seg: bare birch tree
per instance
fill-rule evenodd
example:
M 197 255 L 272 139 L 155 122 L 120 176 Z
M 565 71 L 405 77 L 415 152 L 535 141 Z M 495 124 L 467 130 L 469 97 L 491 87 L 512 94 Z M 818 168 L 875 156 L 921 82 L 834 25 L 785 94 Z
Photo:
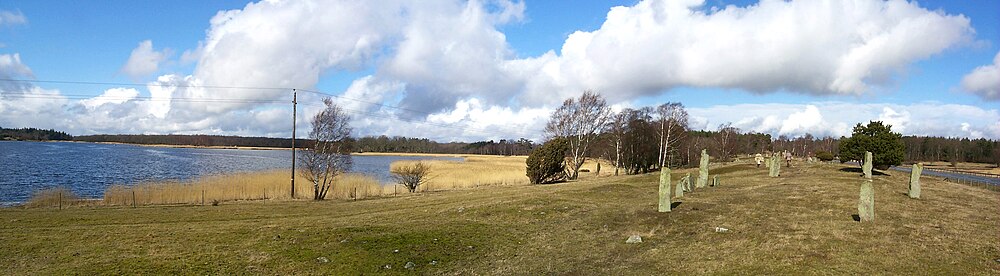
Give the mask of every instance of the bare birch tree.
M 619 175 L 619 170 L 623 163 L 622 159 L 624 148 L 624 142 L 628 127 L 629 119 L 628 112 L 626 109 L 613 114 L 609 120 L 608 131 L 611 137 L 612 143 L 614 147 L 614 155 L 613 160 L 615 168 L 614 176 Z
M 669 157 L 674 156 L 670 153 L 675 152 L 675 148 L 684 137 L 688 127 L 688 114 L 681 103 L 675 102 L 668 102 L 657 107 L 656 111 L 658 118 L 659 127 L 658 131 L 659 139 L 659 148 L 658 163 L 660 167 L 667 167 L 670 162 Z
M 727 123 L 719 125 L 718 129 L 718 133 L 716 136 L 716 140 L 720 146 L 719 148 L 721 155 L 723 161 L 728 160 L 736 145 L 736 140 L 738 135 L 740 131 L 738 128 L 732 126 L 732 123 Z
M 569 179 L 577 179 L 579 170 L 587 158 L 589 147 L 598 134 L 606 127 L 611 111 L 605 99 L 601 96 L 591 91 L 586 91 L 578 99 L 568 98 L 552 115 L 545 129 L 546 133 L 550 138 L 563 137 L 567 139 L 570 150 L 569 157 L 567 161 L 567 175 Z
M 352 163 L 348 141 L 352 130 L 348 124 L 350 117 L 341 107 L 332 102 L 329 97 L 323 100 L 326 107 L 314 116 L 311 123 L 312 128 L 309 134 L 310 139 L 314 140 L 313 147 L 303 153 L 299 160 L 303 166 L 304 178 L 313 184 L 314 200 L 323 200 L 334 185 L 334 178 L 350 169 Z

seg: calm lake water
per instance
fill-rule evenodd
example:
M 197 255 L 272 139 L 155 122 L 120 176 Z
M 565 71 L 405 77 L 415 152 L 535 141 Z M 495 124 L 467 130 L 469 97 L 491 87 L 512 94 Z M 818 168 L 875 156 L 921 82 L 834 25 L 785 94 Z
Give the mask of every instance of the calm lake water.
M 26 201 L 36 190 L 60 186 L 67 187 L 80 196 L 88 198 L 100 198 L 107 187 L 116 184 L 130 185 L 146 181 L 179 180 L 188 180 L 207 175 L 291 168 L 291 150 L 253 150 L 162 148 L 130 145 L 60 142 L 28 142 L 0 141 L 0 205 L 9 205 Z M 462 158 L 397 156 L 353 156 L 354 165 L 351 171 L 374 176 L 384 183 L 389 182 L 389 163 L 398 160 L 442 159 L 461 161 Z

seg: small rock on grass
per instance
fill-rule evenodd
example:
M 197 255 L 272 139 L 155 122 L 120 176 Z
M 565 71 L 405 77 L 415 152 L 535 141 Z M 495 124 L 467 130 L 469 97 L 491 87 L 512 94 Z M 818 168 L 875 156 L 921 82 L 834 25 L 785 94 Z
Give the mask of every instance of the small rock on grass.
M 322 263 L 328 263 L 329 261 L 329 259 L 325 257 L 319 257 L 315 260 L 317 260 L 317 262 Z
M 642 238 L 638 235 L 630 235 L 626 241 L 627 244 L 631 244 L 640 243 L 642 242 Z
M 404 266 L 404 268 L 408 269 L 412 269 L 416 266 L 415 265 L 413 262 L 407 262 Z

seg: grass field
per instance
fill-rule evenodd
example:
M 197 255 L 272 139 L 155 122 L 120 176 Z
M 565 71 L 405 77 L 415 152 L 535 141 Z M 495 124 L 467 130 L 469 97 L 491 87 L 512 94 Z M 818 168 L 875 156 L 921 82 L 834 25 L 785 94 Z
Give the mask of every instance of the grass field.
M 723 186 L 699 189 L 685 195 L 671 213 L 656 213 L 657 175 L 585 178 L 581 181 L 549 185 L 493 186 L 354 201 L 263 201 L 229 202 L 216 206 L 175 206 L 15 209 L 0 209 L 0 274 L 349 274 L 572 274 L 871 274 L 998 275 L 1000 264 L 1000 193 L 924 177 L 923 198 L 916 201 L 905 196 L 907 175 L 897 172 L 875 177 L 876 222 L 863 224 L 852 219 L 857 209 L 859 177 L 852 167 L 830 164 L 814 164 L 783 168 L 781 178 L 767 178 L 766 170 L 743 164 L 712 169 L 719 176 Z M 642 244 L 625 244 L 627 236 L 641 234 Z M 691 169 L 674 172 L 675 181 Z M 715 226 L 731 229 L 726 233 L 715 233 Z

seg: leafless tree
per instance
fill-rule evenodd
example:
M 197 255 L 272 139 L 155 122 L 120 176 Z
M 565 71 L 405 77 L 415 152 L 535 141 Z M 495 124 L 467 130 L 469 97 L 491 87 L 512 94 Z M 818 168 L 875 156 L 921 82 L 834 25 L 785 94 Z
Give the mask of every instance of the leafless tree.
M 619 170 L 623 163 L 622 158 L 623 154 L 625 137 L 627 133 L 629 120 L 628 112 L 625 109 L 612 115 L 607 128 L 614 147 L 614 155 L 613 159 L 615 167 L 614 175 L 619 175 Z
M 331 190 L 336 176 L 350 169 L 352 162 L 350 154 L 349 139 L 352 129 L 348 124 L 350 117 L 341 107 L 332 102 L 329 97 L 323 100 L 326 107 L 314 116 L 311 123 L 312 128 L 309 134 L 310 139 L 314 141 L 313 147 L 303 153 L 299 160 L 303 166 L 302 173 L 305 179 L 313 184 L 314 192 L 313 200 L 321 200 L 325 199 L 327 192 Z
M 545 130 L 547 135 L 551 138 L 560 137 L 565 137 L 569 144 L 570 156 L 567 162 L 567 175 L 569 179 L 576 179 L 580 168 L 586 160 L 589 148 L 598 133 L 606 127 L 611 113 L 610 109 L 603 97 L 591 91 L 586 91 L 577 99 L 567 99 L 562 106 L 555 110 Z
M 658 133 L 659 135 L 659 150 L 658 161 L 660 167 L 666 167 L 676 147 L 683 138 L 688 128 L 688 114 L 681 103 L 675 102 L 669 102 L 658 106 L 656 110 L 657 118 L 659 125 Z
M 430 167 L 422 162 L 418 162 L 411 164 L 405 164 L 397 166 L 393 166 L 390 170 L 393 179 L 399 184 L 407 188 L 411 193 L 416 191 L 419 186 L 423 184 L 428 180 L 428 176 L 430 172 Z
M 716 140 L 719 145 L 719 150 L 723 161 L 724 160 L 728 160 L 736 145 L 736 140 L 740 130 L 737 128 L 732 126 L 732 123 L 727 123 L 719 125 L 718 129 L 718 133 L 716 136 Z

